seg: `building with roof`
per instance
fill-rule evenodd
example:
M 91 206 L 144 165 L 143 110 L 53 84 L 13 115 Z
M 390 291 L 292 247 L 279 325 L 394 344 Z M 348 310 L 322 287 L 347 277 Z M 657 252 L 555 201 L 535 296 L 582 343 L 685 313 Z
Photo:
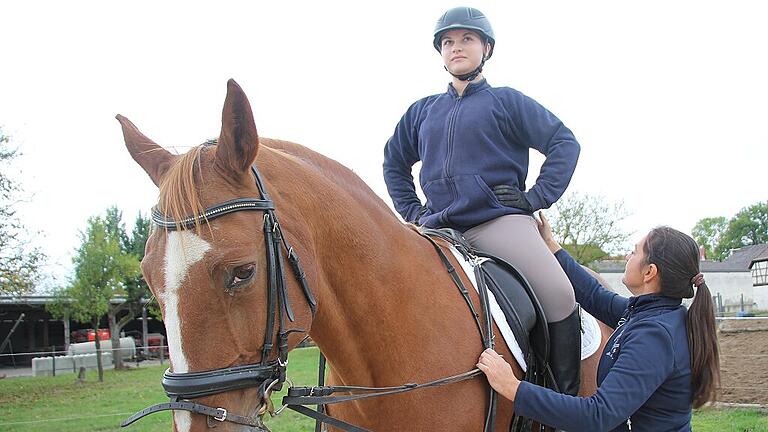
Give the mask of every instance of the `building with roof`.
M 32 295 L 22 296 L 0 296 L 0 366 L 28 365 L 32 358 L 53 351 L 66 351 L 69 347 L 71 335 L 76 334 L 80 330 L 90 329 L 92 325 L 79 323 L 73 320 L 54 318 L 46 308 L 46 305 L 53 302 L 54 298 L 50 296 Z M 134 335 L 140 339 L 144 333 L 159 333 L 165 335 L 165 329 L 162 322 L 146 315 L 146 331 L 142 321 L 143 317 L 139 316 L 123 328 L 123 333 Z M 102 318 L 99 328 L 109 329 L 106 315 Z M 116 304 L 126 301 L 121 298 L 114 298 L 111 303 Z M 120 311 L 118 319 L 128 312 Z
M 722 313 L 743 311 L 748 312 L 756 310 L 768 310 L 768 244 L 760 244 L 740 248 L 732 251 L 728 258 L 721 262 L 705 259 L 703 253 L 700 268 L 705 277 L 708 286 L 715 300 L 718 311 Z M 626 296 L 631 295 L 621 281 L 626 262 L 622 260 L 616 261 L 601 261 L 595 264 L 595 270 L 601 274 L 616 292 Z

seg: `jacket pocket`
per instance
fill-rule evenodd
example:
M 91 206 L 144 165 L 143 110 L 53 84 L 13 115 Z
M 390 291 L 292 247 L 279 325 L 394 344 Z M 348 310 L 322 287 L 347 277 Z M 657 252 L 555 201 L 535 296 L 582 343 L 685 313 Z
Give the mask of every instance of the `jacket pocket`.
M 498 215 L 498 211 L 503 208 L 488 186 L 479 175 L 460 175 L 453 177 L 456 194 L 456 198 L 446 211 L 446 218 L 454 224 L 460 226 L 473 226 L 483 221 L 488 220 Z

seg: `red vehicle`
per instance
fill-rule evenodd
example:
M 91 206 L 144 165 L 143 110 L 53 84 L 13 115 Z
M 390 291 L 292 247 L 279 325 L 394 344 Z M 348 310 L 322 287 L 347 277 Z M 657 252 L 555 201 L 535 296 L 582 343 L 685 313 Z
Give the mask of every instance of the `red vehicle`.
M 147 354 L 148 358 L 158 358 L 162 356 L 168 358 L 167 349 L 165 345 L 165 336 L 159 333 L 147 333 L 147 346 L 148 350 Z M 133 338 L 136 344 L 137 352 L 144 356 L 142 333 L 136 330 L 125 332 L 125 335 Z
M 84 329 L 71 332 L 71 343 L 91 342 L 95 341 L 95 333 L 93 329 Z M 99 340 L 110 340 L 110 331 L 107 329 L 98 329 Z
M 156 333 L 149 333 L 148 336 L 147 345 L 151 354 L 155 356 L 160 356 L 161 354 L 165 357 L 167 357 L 167 350 L 165 347 L 165 338 L 162 334 Z

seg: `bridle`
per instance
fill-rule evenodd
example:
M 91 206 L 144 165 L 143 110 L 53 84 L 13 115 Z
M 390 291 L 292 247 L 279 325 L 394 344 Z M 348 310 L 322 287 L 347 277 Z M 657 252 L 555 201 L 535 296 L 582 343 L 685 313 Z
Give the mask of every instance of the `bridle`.
M 222 216 L 239 211 L 264 211 L 263 221 L 268 273 L 267 308 L 266 330 L 260 363 L 189 373 L 174 373 L 167 369 L 163 376 L 162 385 L 171 402 L 153 405 L 135 414 L 120 424 L 125 427 L 147 415 L 163 410 L 184 410 L 207 416 L 210 424 L 211 419 L 221 422 L 225 421 L 267 430 L 260 417 L 273 408 L 269 395 L 272 390 L 280 390 L 286 379 L 286 370 L 288 362 L 288 336 L 295 332 L 307 333 L 302 329 L 285 329 L 286 316 L 292 323 L 295 319 L 287 293 L 283 256 L 281 252 L 281 246 L 285 249 L 294 274 L 300 285 L 314 318 L 317 303 L 309 287 L 298 256 L 283 235 L 275 213 L 275 206 L 265 189 L 260 175 L 256 167 L 252 165 L 251 170 L 255 178 L 256 185 L 262 198 L 240 198 L 227 201 L 207 208 L 197 217 L 191 216 L 176 220 L 165 215 L 156 207 L 152 210 L 152 220 L 159 227 L 168 231 L 192 229 Z M 260 405 L 255 418 L 232 414 L 222 407 L 216 408 L 189 401 L 193 399 L 250 387 L 258 387 Z M 269 361 L 270 354 L 277 344 L 277 357 Z M 273 340 L 276 319 L 278 328 L 277 334 Z
M 275 213 L 275 206 L 266 191 L 258 170 L 251 166 L 256 185 L 262 198 L 237 198 L 206 208 L 200 216 L 189 216 L 178 221 L 163 214 L 156 206 L 152 211 L 152 220 L 159 227 L 168 231 L 192 229 L 222 216 L 239 211 L 264 211 L 264 232 L 268 272 L 267 321 L 261 360 L 257 363 L 198 372 L 176 373 L 166 370 L 161 383 L 170 401 L 153 405 L 133 415 L 120 424 L 123 428 L 152 413 L 168 410 L 182 410 L 207 416 L 208 426 L 213 426 L 218 422 L 230 422 L 255 428 L 260 431 L 269 432 L 261 417 L 267 412 L 275 412 L 269 397 L 273 390 L 281 390 L 286 378 L 288 359 L 288 336 L 294 332 L 306 333 L 305 329 L 285 329 L 286 316 L 293 323 L 294 315 L 288 298 L 281 244 L 285 250 L 295 277 L 301 287 L 314 319 L 317 303 L 309 287 L 298 256 L 283 235 Z M 324 414 L 324 405 L 401 393 L 460 382 L 482 375 L 481 371 L 476 368 L 466 372 L 424 383 L 412 383 L 390 387 L 337 386 L 290 387 L 283 401 L 283 406 L 315 419 L 318 431 L 322 422 L 346 431 L 363 432 L 369 431 Z M 479 290 L 483 322 L 456 270 L 437 243 L 426 234 L 421 234 L 432 244 L 454 283 L 468 304 L 478 328 L 485 348 L 492 348 L 494 344 L 486 286 Z M 229 413 L 225 408 L 208 406 L 189 400 L 240 389 L 258 387 L 259 406 L 256 411 L 256 416 L 250 417 Z M 494 430 L 497 396 L 491 387 L 484 431 Z M 277 357 L 269 361 L 270 354 L 277 344 Z M 319 405 L 315 412 L 303 405 Z M 276 319 L 278 327 L 276 337 L 272 338 Z M 332 396 L 338 392 L 350 393 L 342 396 Z M 321 365 L 325 364 L 321 353 Z M 324 374 L 322 365 L 320 375 Z

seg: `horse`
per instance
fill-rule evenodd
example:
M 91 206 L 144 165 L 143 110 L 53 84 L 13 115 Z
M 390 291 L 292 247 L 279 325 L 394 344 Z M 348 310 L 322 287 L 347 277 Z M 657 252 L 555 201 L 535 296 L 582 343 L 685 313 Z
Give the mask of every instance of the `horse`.
M 279 222 L 280 234 L 290 249 L 278 252 L 279 264 L 293 255 L 301 258 L 303 281 L 291 274 L 283 275 L 285 303 L 291 304 L 292 317 L 283 342 L 289 351 L 309 335 L 328 359 L 330 385 L 390 386 L 426 382 L 474 369 L 483 346 L 472 316 L 433 247 L 412 225 L 402 223 L 385 203 L 350 169 L 301 145 L 281 140 L 259 137 L 248 98 L 238 84 L 229 79 L 222 115 L 222 128 L 216 143 L 202 144 L 181 155 L 172 154 L 141 133 L 131 121 L 118 114 L 128 152 L 159 189 L 158 212 L 176 223 L 193 214 L 188 229 L 153 228 L 147 242 L 142 272 L 160 306 L 168 334 L 171 374 L 191 374 L 280 360 L 278 350 L 267 342 L 279 337 L 278 328 L 267 323 L 274 312 L 269 276 L 277 261 L 263 250 Z M 490 387 L 481 375 L 454 384 L 328 406 L 328 414 L 371 431 L 482 431 Z M 264 415 L 264 402 L 257 389 L 246 387 L 200 397 L 197 401 L 226 413 L 247 417 Z M 253 426 L 210 420 L 217 416 L 177 410 L 173 414 L 173 429 L 178 432 L 200 431 L 216 425 L 222 431 L 253 431 Z M 245 197 L 263 198 L 268 192 L 274 209 L 262 202 L 260 212 L 242 211 L 215 218 L 206 216 L 205 209 L 223 202 L 234 202 Z M 582 395 L 594 393 L 597 362 L 610 330 L 604 326 L 602 344 L 597 353 L 583 362 Z M 496 431 L 508 430 L 513 414 L 513 403 L 501 398 L 497 408 Z M 496 338 L 496 351 L 511 359 L 510 350 L 501 338 Z M 268 211 L 278 216 L 270 231 L 263 229 Z M 522 369 L 512 361 L 514 372 L 522 377 Z M 479 301 L 477 293 L 469 290 L 475 304 Z M 262 177 L 254 182 L 255 166 Z

